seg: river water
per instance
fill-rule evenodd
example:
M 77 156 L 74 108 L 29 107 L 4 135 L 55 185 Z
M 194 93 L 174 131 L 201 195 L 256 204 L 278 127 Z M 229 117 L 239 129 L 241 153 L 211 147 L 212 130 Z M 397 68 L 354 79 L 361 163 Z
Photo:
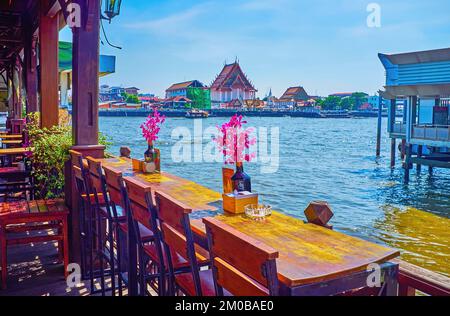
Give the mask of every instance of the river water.
M 386 133 L 386 119 L 383 123 L 382 158 L 375 158 L 377 120 L 373 118 L 351 119 L 265 118 L 250 117 L 248 126 L 255 126 L 259 132 L 263 128 L 279 128 L 279 163 L 276 172 L 268 174 L 261 172 L 262 162 L 246 164 L 246 171 L 252 178 L 253 191 L 259 192 L 261 200 L 279 211 L 304 219 L 303 211 L 311 200 L 325 200 L 329 202 L 335 214 L 331 222 L 336 230 L 368 240 L 401 249 L 404 260 L 450 276 L 450 174 L 448 170 L 438 169 L 430 176 L 427 168 L 423 168 L 422 173 L 418 174 L 413 169 L 410 185 L 404 185 L 400 159 L 395 170 L 390 170 L 390 142 Z M 221 169 L 223 164 L 216 162 L 194 162 L 202 158 L 195 148 L 206 148 L 212 136 L 198 134 L 200 122 L 203 130 L 224 123 L 225 118 L 211 118 L 197 121 L 195 131 L 194 120 L 179 118 L 169 118 L 164 125 L 156 146 L 161 149 L 163 170 L 191 180 L 218 191 L 222 190 Z M 145 118 L 121 118 L 100 117 L 100 130 L 114 142 L 109 151 L 117 156 L 120 146 L 130 146 L 133 157 L 141 158 L 147 147 L 139 128 Z M 181 143 L 191 150 L 192 161 L 176 162 L 172 160 L 172 152 L 175 145 L 180 145 L 180 138 L 172 138 L 174 131 L 186 135 L 191 134 L 192 138 L 185 137 Z M 269 142 L 269 156 L 271 147 Z

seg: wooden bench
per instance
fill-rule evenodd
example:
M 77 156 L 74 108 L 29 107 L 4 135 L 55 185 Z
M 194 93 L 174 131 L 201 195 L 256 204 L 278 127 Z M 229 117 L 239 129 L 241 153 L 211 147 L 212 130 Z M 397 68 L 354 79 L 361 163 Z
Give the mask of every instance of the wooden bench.
M 67 277 L 67 268 L 69 261 L 68 225 L 67 220 L 69 212 L 63 200 L 42 200 L 38 201 L 25 201 L 4 203 L 0 203 L 0 234 L 1 284 L 3 289 L 6 289 L 7 271 L 7 250 L 8 246 L 57 241 L 60 257 L 64 264 L 65 276 Z M 50 229 L 55 230 L 55 234 L 22 234 L 24 233 L 49 230 Z

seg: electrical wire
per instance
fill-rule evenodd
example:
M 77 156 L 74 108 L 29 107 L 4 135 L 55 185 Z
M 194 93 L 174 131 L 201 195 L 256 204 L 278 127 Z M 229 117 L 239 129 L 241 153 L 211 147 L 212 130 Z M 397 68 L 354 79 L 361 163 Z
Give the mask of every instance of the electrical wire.
M 112 44 L 111 44 L 106 34 L 103 23 L 102 19 L 100 19 L 100 22 L 103 34 L 105 39 L 109 46 L 110 46 L 117 49 L 121 49 L 123 48 Z

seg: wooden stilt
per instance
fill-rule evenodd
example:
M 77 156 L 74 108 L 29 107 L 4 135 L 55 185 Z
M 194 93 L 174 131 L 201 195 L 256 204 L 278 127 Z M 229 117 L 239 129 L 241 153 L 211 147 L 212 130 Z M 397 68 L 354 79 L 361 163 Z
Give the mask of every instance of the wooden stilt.
M 417 157 L 420 158 L 422 157 L 423 150 L 423 146 L 421 145 L 419 145 L 418 148 Z M 419 162 L 417 165 L 417 173 L 420 174 L 421 172 L 422 166 Z
M 396 150 L 397 150 L 396 145 L 396 140 L 397 139 L 393 138 L 391 140 L 391 168 L 394 168 L 395 166 Z
M 381 137 L 382 119 L 382 98 L 381 94 L 379 94 L 378 113 L 377 133 L 376 155 L 378 157 L 380 157 L 381 153 Z
M 410 174 L 411 156 L 411 144 L 407 144 L 405 150 L 406 148 L 404 167 L 405 171 L 404 180 L 405 184 L 408 184 L 410 179 Z
M 405 158 L 406 148 L 406 140 L 404 139 L 402 139 L 401 144 L 401 159 L 403 162 Z

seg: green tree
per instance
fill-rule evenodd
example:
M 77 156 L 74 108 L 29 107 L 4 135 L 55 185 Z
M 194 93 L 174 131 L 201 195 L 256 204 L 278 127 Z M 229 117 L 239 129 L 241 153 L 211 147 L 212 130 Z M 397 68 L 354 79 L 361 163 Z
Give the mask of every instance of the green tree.
M 335 110 L 339 109 L 341 100 L 339 97 L 334 96 L 330 96 L 325 99 L 320 101 L 320 103 L 319 105 L 321 106 L 322 110 Z
M 351 97 L 353 106 L 352 109 L 352 110 L 356 110 L 360 108 L 362 104 L 363 104 L 368 101 L 368 96 L 366 93 L 360 92 L 354 92 Z
M 211 109 L 211 105 L 210 90 L 208 89 L 191 87 L 187 89 L 187 93 L 186 95 L 192 102 L 191 107 L 194 108 L 198 109 L 207 110 Z
M 126 102 L 132 104 L 140 104 L 140 102 L 138 96 L 134 95 L 128 94 L 126 98 Z

